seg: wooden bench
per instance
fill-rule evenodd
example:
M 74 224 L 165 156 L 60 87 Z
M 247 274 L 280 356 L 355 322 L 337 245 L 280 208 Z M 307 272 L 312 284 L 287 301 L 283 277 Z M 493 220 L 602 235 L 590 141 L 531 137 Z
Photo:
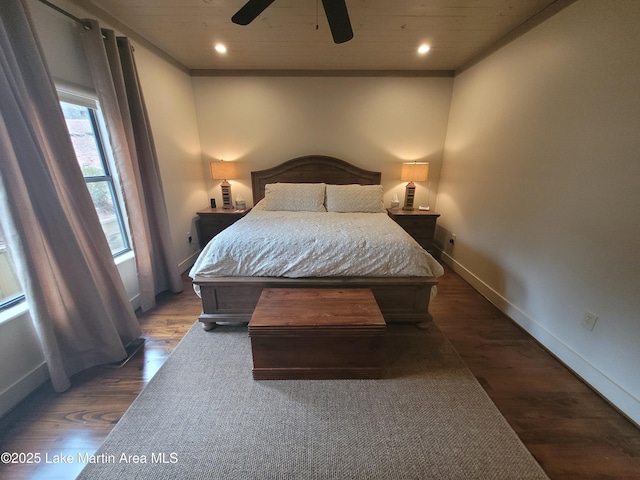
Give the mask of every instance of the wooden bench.
M 275 379 L 332 379 L 355 378 L 381 378 L 381 354 L 386 326 L 384 319 L 370 289 L 275 288 L 263 290 L 248 327 L 253 357 L 253 378 L 258 380 Z

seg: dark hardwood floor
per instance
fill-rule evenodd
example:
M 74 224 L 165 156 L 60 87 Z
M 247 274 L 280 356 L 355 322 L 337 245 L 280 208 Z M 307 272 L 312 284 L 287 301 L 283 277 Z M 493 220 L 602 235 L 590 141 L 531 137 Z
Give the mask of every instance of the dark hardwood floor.
M 459 276 L 447 269 L 431 309 L 436 324 L 453 345 L 503 415 L 551 479 L 640 479 L 640 429 L 624 417 L 544 349 L 524 331 L 477 292 Z
M 437 325 L 449 339 L 512 427 L 552 479 L 623 479 L 640 478 L 640 431 L 550 355 L 524 332 L 475 291 L 456 274 L 447 269 L 431 309 Z M 147 344 L 127 364 L 118 369 L 105 367 L 95 368 L 74 377 L 72 389 L 63 394 L 54 394 L 48 384 L 44 385 L 0 421 L 0 452 L 40 453 L 42 463 L 22 465 L 0 465 L 0 479 L 74 479 L 82 467 L 76 462 L 66 464 L 44 463 L 46 454 L 51 461 L 58 455 L 76 455 L 94 452 L 193 323 L 200 310 L 200 303 L 186 278 L 183 294 L 162 296 L 155 311 L 139 316 Z
M 184 276 L 184 292 L 177 295 L 160 295 L 155 310 L 138 316 L 146 342 L 142 349 L 121 368 L 99 367 L 88 370 L 73 377 L 71 387 L 66 393 L 56 394 L 48 383 L 41 387 L 0 421 L 0 452 L 40 453 L 41 460 L 39 464 L 11 465 L 0 464 L 0 479 L 65 479 L 74 479 L 83 467 L 77 461 L 67 464 L 44 463 L 46 453 L 52 461 L 55 455 L 72 455 L 77 459 L 77 454 L 94 453 L 129 406 L 160 367 L 194 322 L 201 310 L 201 305 L 190 284 Z

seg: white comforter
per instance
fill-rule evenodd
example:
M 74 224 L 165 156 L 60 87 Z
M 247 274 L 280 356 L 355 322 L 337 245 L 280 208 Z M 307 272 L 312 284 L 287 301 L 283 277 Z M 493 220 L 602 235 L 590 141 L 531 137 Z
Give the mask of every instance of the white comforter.
M 443 274 L 443 267 L 385 213 L 352 213 L 265 211 L 257 207 L 240 220 L 213 238 L 203 250 L 190 272 L 192 279 L 197 275 L 213 277 L 228 276 L 308 277 L 357 276 L 390 277 L 401 276 L 439 276 Z

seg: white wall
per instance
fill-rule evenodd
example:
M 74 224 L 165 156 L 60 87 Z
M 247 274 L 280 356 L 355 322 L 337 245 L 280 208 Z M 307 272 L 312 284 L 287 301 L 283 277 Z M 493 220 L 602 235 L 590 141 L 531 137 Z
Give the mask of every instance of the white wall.
M 197 234 L 193 224 L 195 212 L 208 206 L 209 202 L 204 176 L 202 171 L 201 152 L 191 79 L 189 75 L 150 52 L 146 49 L 136 45 L 135 58 L 155 142 L 174 248 L 181 272 L 187 270 L 193 263 L 198 252 Z M 190 235 L 193 239 L 193 244 L 187 243 Z
M 405 183 L 400 182 L 400 164 L 404 161 L 430 161 L 431 203 L 435 201 L 445 136 L 453 78 L 337 77 L 193 77 L 193 83 L 203 156 L 202 171 L 206 173 L 209 161 L 219 159 L 239 162 L 241 179 L 231 180 L 233 199 L 239 194 L 252 205 L 250 171 L 269 168 L 292 158 L 312 154 L 335 156 L 366 169 L 381 171 L 387 206 L 395 192 L 403 200 Z M 427 204 L 428 183 L 417 184 L 415 204 Z M 208 190 L 221 205 L 220 183 L 208 179 Z
M 47 380 L 49 376 L 41 349 L 30 317 L 25 305 L 20 305 L 11 312 L 0 312 L 0 417 L 10 410 L 31 392 Z
M 640 235 L 640 160 L 640 3 L 635 0 L 598 1 L 585 0 L 575 3 L 541 25 L 456 77 L 437 207 L 440 212 L 438 242 L 445 247 L 448 262 L 562 360 L 634 420 L 640 424 L 640 278 L 640 254 L 637 246 Z M 592 332 L 580 324 L 586 309 L 600 317 Z M 447 241 L 450 233 L 458 235 L 452 250 Z

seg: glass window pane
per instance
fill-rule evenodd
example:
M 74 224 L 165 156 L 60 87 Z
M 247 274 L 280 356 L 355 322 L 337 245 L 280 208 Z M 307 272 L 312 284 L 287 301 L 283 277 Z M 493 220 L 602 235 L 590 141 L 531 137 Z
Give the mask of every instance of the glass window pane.
M 87 107 L 66 102 L 60 102 L 79 164 L 82 170 L 88 189 L 113 255 L 120 254 L 130 249 L 122 220 L 121 212 L 114 189 L 113 179 L 107 166 L 107 160 L 105 156 L 104 144 L 100 135 L 98 111 Z
M 106 174 L 104 166 L 95 135 L 88 108 L 83 106 L 76 105 L 60 101 L 65 118 L 78 161 L 85 177 L 100 176 L 105 176 Z
M 92 199 L 100 220 L 101 225 L 111 249 L 112 254 L 118 254 L 127 248 L 123 238 L 120 222 L 116 212 L 110 182 L 106 181 L 94 181 L 87 184 Z
M 6 246 L 2 232 L 0 230 L 0 308 L 8 305 L 22 298 L 23 294 L 22 289 L 16 276 L 15 276 L 13 264 Z

